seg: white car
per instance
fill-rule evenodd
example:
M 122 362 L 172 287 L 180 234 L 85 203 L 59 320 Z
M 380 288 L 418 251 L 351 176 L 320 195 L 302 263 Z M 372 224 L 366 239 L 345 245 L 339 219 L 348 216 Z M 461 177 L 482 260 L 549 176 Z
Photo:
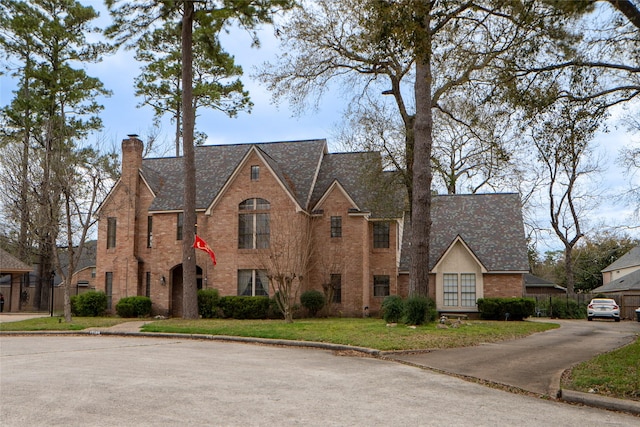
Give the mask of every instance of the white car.
M 592 299 L 588 305 L 587 316 L 588 321 L 592 321 L 594 317 L 595 318 L 608 318 L 613 319 L 617 322 L 621 321 L 620 320 L 620 309 L 617 303 L 613 299 L 598 298 Z

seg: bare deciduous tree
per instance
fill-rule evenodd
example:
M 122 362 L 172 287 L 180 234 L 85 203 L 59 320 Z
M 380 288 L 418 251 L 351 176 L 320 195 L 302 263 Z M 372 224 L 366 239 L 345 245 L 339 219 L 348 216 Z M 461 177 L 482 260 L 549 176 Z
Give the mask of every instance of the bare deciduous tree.
M 314 257 L 313 220 L 307 214 L 293 212 L 289 214 L 271 212 L 269 218 L 269 247 L 257 250 L 255 267 L 265 271 L 279 309 L 288 323 L 293 322 L 293 311 L 299 295 L 311 267 L 311 262 Z

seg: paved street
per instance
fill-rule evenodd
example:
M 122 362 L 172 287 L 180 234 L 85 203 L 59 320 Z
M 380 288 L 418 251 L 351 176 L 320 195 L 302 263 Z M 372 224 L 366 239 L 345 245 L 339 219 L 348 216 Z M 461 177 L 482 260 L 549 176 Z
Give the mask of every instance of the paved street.
M 104 336 L 35 336 L 0 336 L 0 424 L 7 426 L 163 426 L 189 425 L 248 426 L 385 426 L 392 425 L 415 426 L 500 426 L 576 426 L 601 425 L 638 426 L 638 417 L 591 408 L 576 406 L 505 392 L 414 367 L 379 359 L 336 356 L 329 351 L 195 340 Z

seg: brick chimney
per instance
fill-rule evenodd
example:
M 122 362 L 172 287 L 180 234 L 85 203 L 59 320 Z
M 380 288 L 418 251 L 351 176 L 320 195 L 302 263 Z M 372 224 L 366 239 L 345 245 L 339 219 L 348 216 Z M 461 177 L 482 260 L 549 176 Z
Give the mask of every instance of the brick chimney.
M 119 266 L 120 298 L 137 294 L 139 272 L 138 257 L 138 241 L 136 234 L 140 220 L 140 195 L 141 181 L 139 177 L 139 172 L 142 164 L 143 143 L 136 134 L 132 134 L 122 141 L 122 166 L 121 183 L 127 202 L 121 205 L 118 214 L 118 241 L 116 245 Z
M 127 178 L 136 177 L 142 165 L 142 160 L 143 144 L 136 134 L 130 134 L 128 139 L 124 139 L 122 142 L 122 179 L 130 182 Z

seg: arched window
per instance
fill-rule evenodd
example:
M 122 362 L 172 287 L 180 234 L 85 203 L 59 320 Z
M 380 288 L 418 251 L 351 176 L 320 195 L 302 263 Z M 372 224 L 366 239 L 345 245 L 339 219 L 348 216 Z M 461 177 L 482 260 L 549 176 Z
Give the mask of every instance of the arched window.
M 238 239 L 239 249 L 260 249 L 269 247 L 270 226 L 269 212 L 270 204 L 267 200 L 259 198 L 254 198 L 245 200 L 239 204 L 239 216 Z

